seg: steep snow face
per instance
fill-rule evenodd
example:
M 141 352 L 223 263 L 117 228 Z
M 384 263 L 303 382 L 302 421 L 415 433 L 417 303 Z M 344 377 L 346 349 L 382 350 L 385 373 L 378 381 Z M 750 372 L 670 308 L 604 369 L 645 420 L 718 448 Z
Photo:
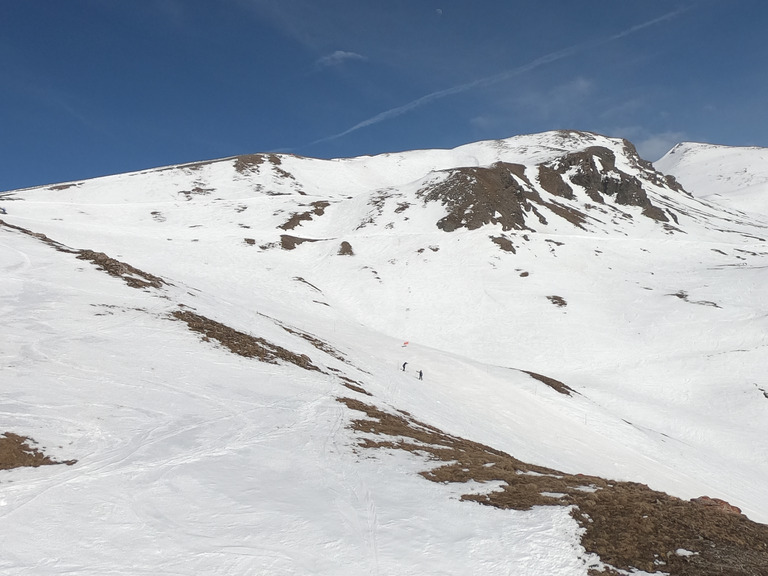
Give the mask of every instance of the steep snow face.
M 768 216 L 768 149 L 755 147 L 733 147 L 687 142 L 679 144 L 654 164 L 660 171 L 674 175 L 688 190 L 696 196 L 750 213 Z
M 501 489 L 500 485 L 450 488 L 417 475 L 434 464 L 392 451 L 374 457 L 361 451 L 338 396 L 351 396 L 546 467 L 643 483 L 685 499 L 704 495 L 726 499 L 754 520 L 766 521 L 768 388 L 764 373 L 768 331 L 763 289 L 768 281 L 768 230 L 759 218 L 694 196 L 638 158 L 628 142 L 585 133 L 551 132 L 459 147 L 329 161 L 265 153 L 10 193 L 0 199 L 8 226 L 0 227 L 0 312 L 7 328 L 2 351 L 4 395 L 0 413 L 12 431 L 37 438 L 57 459 L 78 459 L 74 467 L 10 472 L 0 502 L 5 538 L 13 552 L 0 567 L 9 571 L 104 573 L 131 566 L 130 573 L 275 573 L 293 574 L 458 573 L 584 575 L 595 561 L 580 548 L 576 523 L 562 508 L 510 513 L 457 501 L 460 494 Z M 37 560 L 41 540 L 60 565 Z M 559 391 L 547 384 L 553 378 L 567 386 Z

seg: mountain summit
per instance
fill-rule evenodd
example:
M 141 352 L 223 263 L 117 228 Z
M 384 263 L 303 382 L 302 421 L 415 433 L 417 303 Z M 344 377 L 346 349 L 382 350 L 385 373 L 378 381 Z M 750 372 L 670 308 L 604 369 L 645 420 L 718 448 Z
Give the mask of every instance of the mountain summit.
M 430 573 L 583 576 L 598 574 L 763 575 L 768 559 L 765 495 L 768 386 L 765 375 L 768 322 L 763 295 L 768 267 L 768 218 L 746 198 L 732 203 L 725 182 L 757 182 L 763 166 L 746 161 L 736 169 L 726 149 L 708 149 L 706 166 L 718 158 L 725 178 L 693 179 L 700 162 L 669 162 L 702 155 L 689 145 L 653 165 L 642 160 L 628 141 L 585 132 L 559 131 L 470 144 L 451 150 L 420 150 L 369 157 L 323 160 L 278 154 L 253 154 L 0 194 L 0 310 L 4 321 L 1 455 L 9 455 L 0 480 L 7 571 L 37 573 L 419 574 Z

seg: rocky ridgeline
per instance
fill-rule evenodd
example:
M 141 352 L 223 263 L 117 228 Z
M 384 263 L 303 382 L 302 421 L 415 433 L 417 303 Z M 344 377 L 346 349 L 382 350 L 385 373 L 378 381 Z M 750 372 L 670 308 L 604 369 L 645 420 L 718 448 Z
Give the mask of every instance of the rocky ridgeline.
M 673 177 L 659 173 L 648 163 L 639 158 L 632 145 L 626 141 L 624 150 L 634 175 L 617 168 L 616 155 L 611 149 L 601 146 L 591 146 L 582 151 L 566 153 L 558 158 L 535 165 L 535 178 L 531 178 L 533 172 L 523 164 L 499 162 L 487 167 L 470 167 L 448 170 L 445 178 L 420 190 L 419 194 L 425 202 L 441 202 L 449 212 L 436 223 L 439 228 L 449 232 L 460 228 L 475 229 L 488 224 L 500 224 L 503 230 L 535 230 L 534 226 L 545 226 L 552 214 L 569 222 L 577 228 L 588 229 L 588 222 L 596 220 L 588 213 L 592 210 L 607 213 L 615 212 L 624 217 L 633 217 L 620 207 L 638 207 L 643 216 L 661 223 L 668 223 L 674 215 L 653 204 L 647 190 L 652 186 L 662 188 L 668 193 L 686 193 Z

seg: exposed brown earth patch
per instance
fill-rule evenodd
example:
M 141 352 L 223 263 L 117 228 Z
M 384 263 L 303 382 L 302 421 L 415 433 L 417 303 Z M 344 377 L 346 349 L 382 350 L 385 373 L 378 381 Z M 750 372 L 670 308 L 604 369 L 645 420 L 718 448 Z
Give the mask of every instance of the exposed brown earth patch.
M 631 572 L 637 570 L 668 573 L 673 576 L 768 576 L 768 526 L 756 523 L 740 514 L 695 502 L 682 500 L 638 483 L 607 480 L 596 476 L 564 473 L 556 470 L 523 462 L 503 452 L 481 444 L 447 434 L 434 427 L 417 421 L 403 413 L 391 413 L 352 398 L 339 398 L 340 402 L 365 415 L 351 422 L 350 427 L 362 435 L 359 447 L 406 450 L 429 460 L 434 466 L 420 474 L 426 479 L 437 483 L 502 482 L 502 489 L 486 494 L 466 494 L 460 499 L 503 509 L 529 510 L 534 506 L 569 506 L 572 516 L 583 529 L 582 543 L 587 553 L 597 554 L 603 562 L 616 569 Z M 591 575 L 619 574 L 609 567 L 606 571 L 590 570 Z
M 555 305 L 559 307 L 563 307 L 567 306 L 567 302 L 563 297 L 555 295 L 550 295 L 546 297 L 548 299 Z
M 311 210 L 301 213 L 294 213 L 288 221 L 278 227 L 284 230 L 292 230 L 304 221 L 309 221 L 313 220 L 313 216 L 319 216 L 323 215 L 325 210 L 330 204 L 328 201 L 317 201 L 310 204 L 312 208 Z
M 516 250 L 511 240 L 504 236 L 490 236 L 492 242 L 496 244 L 499 248 L 507 252 L 516 253 Z
M 253 154 L 249 155 L 242 155 L 234 158 L 233 166 L 239 174 L 246 175 L 259 171 L 261 166 L 266 164 L 279 179 L 290 180 L 295 182 L 295 178 L 292 174 L 281 168 L 282 160 L 280 156 L 275 154 Z M 306 194 L 298 188 L 295 190 L 302 195 Z
M 342 374 L 340 370 L 329 366 L 328 370 L 334 373 L 341 381 L 343 386 L 355 392 L 368 396 L 373 396 L 371 393 L 365 390 L 362 383 L 358 381 L 348 377 Z
M 74 187 L 79 187 L 81 183 L 64 183 L 66 184 L 61 184 L 48 187 L 48 190 L 53 191 L 61 191 Z
M 586 230 L 585 224 L 589 218 L 581 211 L 565 205 L 553 200 L 553 201 L 546 203 L 547 207 L 555 214 L 561 218 L 567 221 L 579 229 Z
M 257 168 L 264 163 L 267 162 L 275 166 L 281 166 L 281 159 L 279 156 L 272 154 L 248 154 L 235 157 L 233 166 L 238 173 L 247 173 Z
M 678 217 L 671 209 L 667 208 L 668 209 L 665 209 L 666 214 L 668 214 L 675 224 L 678 225 L 680 224 Z
M 180 169 L 189 173 L 195 172 L 204 167 L 218 163 L 221 160 L 202 160 L 204 161 L 199 161 L 176 165 L 169 166 L 141 172 L 141 174 L 156 173 L 170 171 L 174 171 Z
M 319 240 L 316 239 L 303 238 L 285 234 L 280 236 L 281 240 L 280 243 L 283 250 L 293 250 L 299 245 L 305 242 L 315 242 Z
M 437 222 L 437 227 L 447 232 L 462 228 L 473 230 L 488 224 L 501 225 L 503 231 L 516 230 L 533 230 L 526 223 L 526 214 L 533 214 L 540 224 L 547 224 L 546 218 L 540 214 L 536 205 L 544 204 L 537 191 L 515 174 L 521 172 L 521 165 L 499 162 L 489 167 L 468 167 L 449 171 L 446 179 L 430 188 L 420 190 L 418 194 L 427 202 L 439 201 L 446 207 L 448 214 Z
M 351 390 L 368 396 L 372 396 L 372 394 L 365 390 L 360 383 L 340 374 L 339 378 L 344 386 Z
M 59 251 L 72 254 L 78 253 L 78 251 L 68 247 L 52 239 L 41 233 L 37 233 L 25 228 L 8 223 L 0 219 L 0 225 L 5 227 L 22 233 L 41 241 Z
M 31 438 L 18 435 L 10 432 L 6 432 L 0 436 L 0 470 L 6 470 L 21 467 L 37 467 L 45 465 L 50 465 L 63 464 L 71 466 L 78 460 L 57 461 L 46 455 L 38 449 L 32 446 L 35 442 Z
M 370 271 L 373 275 L 375 279 L 381 283 L 381 279 L 377 271 L 368 266 L 364 266 L 360 269 L 363 270 L 370 270 Z
M 301 282 L 307 285 L 316 291 L 321 293 L 323 292 L 319 288 L 302 277 L 297 277 L 292 278 L 296 281 Z
M 297 354 L 264 339 L 241 332 L 221 323 L 187 310 L 178 310 L 171 313 L 175 319 L 185 322 L 191 330 L 203 334 L 203 341 L 215 340 L 235 354 L 248 358 L 254 358 L 267 363 L 278 364 L 280 360 L 293 364 L 306 370 L 315 371 L 322 371 L 313 364 L 308 356 L 301 354 Z
M 128 264 L 110 257 L 103 253 L 87 249 L 78 250 L 70 248 L 40 233 L 36 233 L 24 228 L 9 224 L 0 219 L 0 225 L 23 233 L 39 240 L 59 251 L 75 255 L 79 259 L 92 262 L 98 269 L 104 271 L 113 276 L 120 278 L 130 286 L 136 288 L 160 288 L 167 283 L 160 278 L 140 270 Z
M 382 216 L 388 200 L 392 197 L 392 189 L 385 189 L 377 192 L 370 197 L 368 203 L 371 208 L 371 210 L 368 215 L 355 229 L 359 230 L 371 224 L 375 223 L 377 217 Z M 398 212 L 400 207 L 404 204 L 400 203 L 395 211 Z
M 709 306 L 717 308 L 721 308 L 717 303 L 710 301 L 703 300 L 695 301 L 690 300 L 687 292 L 683 290 L 679 290 L 679 291 L 670 295 L 678 298 L 688 303 Z
M 576 392 L 572 389 L 562 382 L 553 378 L 529 371 L 525 370 L 521 371 L 552 388 L 559 393 L 569 396 Z
M 347 256 L 353 256 L 354 252 L 350 243 L 346 241 L 342 241 L 340 245 L 339 249 L 337 253 L 338 255 Z
M 161 278 L 142 271 L 128 264 L 112 258 L 101 252 L 97 252 L 88 249 L 84 250 L 80 250 L 77 256 L 78 259 L 90 261 L 100 269 L 115 277 L 121 278 L 130 286 L 136 288 L 161 288 L 165 283 Z
M 209 195 L 216 189 L 212 188 L 205 188 L 199 183 L 189 190 L 179 191 L 178 193 L 185 196 L 186 200 L 191 200 L 195 196 L 202 196 Z
M 349 363 L 347 357 L 328 343 L 315 336 L 293 327 L 288 326 L 278 321 L 274 320 L 276 323 L 289 333 L 300 337 L 311 344 L 315 348 L 344 363 Z

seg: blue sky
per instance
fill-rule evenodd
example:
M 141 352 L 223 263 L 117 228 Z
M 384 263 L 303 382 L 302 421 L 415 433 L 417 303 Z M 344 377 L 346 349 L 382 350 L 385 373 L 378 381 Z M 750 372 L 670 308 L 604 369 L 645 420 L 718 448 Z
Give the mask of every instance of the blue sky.
M 536 0 L 524 1 L 442 0 L 0 0 L 0 191 L 247 153 L 277 151 L 328 158 L 423 148 L 448 148 L 474 141 L 563 128 L 588 130 L 632 140 L 646 159 L 654 160 L 681 140 L 768 147 L 768 42 L 765 35 L 768 5 L 764 0 Z

